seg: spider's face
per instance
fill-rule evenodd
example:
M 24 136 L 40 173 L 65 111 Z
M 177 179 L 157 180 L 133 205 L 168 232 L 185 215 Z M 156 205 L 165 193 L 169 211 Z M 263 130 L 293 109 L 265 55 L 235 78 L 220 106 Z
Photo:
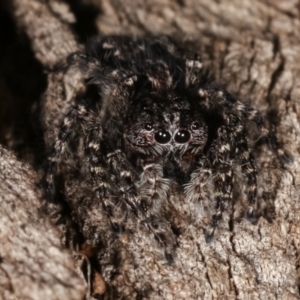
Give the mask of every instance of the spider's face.
M 182 156 L 184 153 L 189 152 L 195 154 L 202 152 L 205 145 L 207 141 L 208 135 L 208 128 L 203 118 L 200 113 L 193 109 L 193 106 L 188 109 L 181 112 L 180 117 L 180 121 L 177 129 L 174 133 L 174 139 L 173 152 L 178 155 Z
M 191 152 L 195 154 L 202 151 L 207 140 L 207 126 L 199 113 L 192 108 L 189 101 L 183 97 L 172 94 L 164 94 L 163 98 L 155 96 L 147 97 L 134 101 L 132 107 L 129 111 L 125 127 L 124 136 L 125 144 L 133 151 L 146 154 L 150 154 L 161 155 L 165 153 L 172 152 L 182 155 L 187 151 Z
M 124 129 L 124 136 L 125 146 L 132 151 L 150 155 L 148 154 L 160 155 L 169 150 L 168 147 L 172 137 L 169 129 L 169 125 L 164 116 L 164 107 L 166 100 L 150 94 L 150 96 L 140 97 L 133 102 L 129 110 Z

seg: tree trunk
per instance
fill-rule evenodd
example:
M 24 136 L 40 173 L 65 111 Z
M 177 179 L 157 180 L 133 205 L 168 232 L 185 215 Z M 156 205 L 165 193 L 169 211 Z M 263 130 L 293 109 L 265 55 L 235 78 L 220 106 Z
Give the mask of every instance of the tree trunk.
M 299 207 L 298 194 L 300 179 L 297 169 L 299 160 L 300 138 L 299 109 L 298 100 L 300 89 L 297 79 L 300 71 L 300 5 L 294 1 L 226 0 L 222 1 L 188 0 L 135 0 L 127 1 L 89 0 L 65 1 L 13 0 L 2 6 L 3 15 L 8 16 L 8 23 L 19 31 L 11 40 L 0 36 L 5 41 L 0 60 L 1 132 L 0 141 L 36 168 L 29 177 L 22 169 L 24 189 L 17 195 L 9 190 L 9 186 L 19 186 L 21 178 L 14 176 L 1 176 L 0 199 L 5 210 L 0 210 L 1 218 L 0 272 L 1 276 L 0 295 L 5 299 L 42 299 L 42 293 L 53 291 L 53 299 L 81 299 L 84 285 L 72 272 L 68 254 L 55 243 L 55 256 L 49 250 L 51 238 L 44 240 L 45 225 L 38 216 L 37 201 L 43 202 L 42 193 L 33 185 L 31 177 L 41 180 L 40 169 L 44 160 L 37 149 L 36 144 L 44 140 L 43 149 L 47 149 L 53 143 L 54 135 L 65 111 L 67 111 L 75 97 L 85 92 L 80 72 L 74 70 L 58 71 L 54 68 L 71 53 L 81 48 L 87 37 L 96 34 L 163 34 L 172 36 L 201 53 L 205 65 L 229 91 L 261 112 L 266 118 L 272 131 L 294 158 L 294 165 L 282 169 L 266 148 L 255 154 L 259 163 L 259 197 L 264 214 L 255 227 L 243 218 L 243 208 L 238 197 L 226 215 L 215 239 L 211 244 L 206 244 L 203 233 L 206 216 L 197 217 L 193 215 L 194 208 L 188 205 L 181 199 L 175 199 L 172 204 L 178 220 L 184 224 L 185 229 L 178 239 L 178 247 L 174 264 L 169 266 L 161 256 L 154 241 L 140 227 L 131 235 L 112 240 L 106 231 L 107 225 L 102 212 L 96 210 L 84 212 L 91 221 L 81 220 L 82 231 L 90 233 L 90 225 L 101 224 L 99 231 L 105 246 L 105 252 L 90 259 L 92 265 L 95 259 L 102 275 L 93 276 L 92 294 L 102 294 L 106 290 L 104 297 L 114 299 L 299 299 L 300 219 L 297 212 Z M 20 234 L 10 239 L 13 230 L 23 230 L 20 224 L 20 213 L 28 214 L 28 205 L 34 207 L 31 212 L 33 218 L 26 217 L 22 222 L 23 226 L 33 227 L 38 238 L 33 241 Z M 20 169 L 18 160 L 6 151 L 2 150 L 0 158 L 4 165 L 9 163 L 10 174 L 18 173 Z M 64 276 L 54 284 L 51 273 L 56 275 L 58 266 L 70 273 L 69 282 Z M 71 179 L 66 191 L 72 202 L 76 197 L 76 181 Z M 26 53 L 36 68 L 18 62 Z M 25 255 L 34 262 L 36 268 L 32 276 L 26 276 L 32 272 L 31 265 L 25 263 Z M 29 85 L 27 93 L 15 93 L 12 82 L 19 85 L 21 92 Z M 49 273 L 49 280 L 37 275 L 38 268 Z M 101 285 L 104 278 L 106 288 L 95 287 L 96 276 Z M 45 254 L 42 263 L 36 262 L 39 251 Z M 25 123 L 20 135 L 16 129 L 20 124 L 20 119 Z M 118 248 L 118 265 L 111 260 L 115 253 Z M 68 257 L 66 263 L 56 257 Z M 13 69 L 14 58 L 19 69 Z M 22 256 L 23 265 L 18 261 L 17 256 Z M 270 222 L 275 209 L 276 219 Z M 33 286 L 29 295 L 26 286 Z M 43 75 L 42 70 L 46 70 L 48 75 Z M 30 203 L 33 196 L 35 204 Z

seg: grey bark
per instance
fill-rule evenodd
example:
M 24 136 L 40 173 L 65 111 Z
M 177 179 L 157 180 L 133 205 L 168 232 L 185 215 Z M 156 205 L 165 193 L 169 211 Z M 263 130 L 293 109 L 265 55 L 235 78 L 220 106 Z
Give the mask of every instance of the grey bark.
M 214 242 L 208 245 L 204 241 L 203 232 L 206 216 L 197 217 L 192 206 L 187 205 L 182 199 L 174 199 L 175 218 L 185 224 L 185 232 L 180 236 L 175 265 L 167 266 L 154 243 L 140 227 L 132 236 L 125 236 L 117 241 L 107 242 L 107 251 L 112 247 L 120 247 L 121 261 L 117 268 L 111 263 L 103 264 L 102 271 L 105 283 L 116 294 L 115 298 L 130 299 L 203 299 L 299 299 L 299 276 L 300 234 L 299 201 L 299 116 L 299 85 L 298 80 L 300 68 L 299 2 L 293 1 L 204 1 L 188 0 L 176 1 L 166 0 L 100 1 L 87 0 L 81 2 L 83 7 L 92 7 L 101 11 L 95 19 L 96 28 L 103 34 L 168 34 L 184 40 L 202 54 L 203 60 L 216 76 L 218 81 L 227 85 L 228 89 L 269 117 L 270 126 L 294 157 L 294 165 L 284 170 L 278 166 L 266 148 L 258 155 L 259 160 L 260 178 L 259 195 L 263 205 L 270 210 L 275 209 L 277 216 L 273 223 L 269 223 L 266 218 L 261 218 L 257 226 L 252 226 L 242 218 L 242 206 L 237 203 L 227 215 Z M 44 67 L 50 69 L 72 52 L 81 47 L 71 26 L 76 19 L 67 3 L 61 1 L 13 0 L 11 11 L 18 26 L 29 37 L 35 56 Z M 54 134 L 64 112 L 68 110 L 75 96 L 84 91 L 80 73 L 75 70 L 71 70 L 66 73 L 49 72 L 47 90 L 43 99 L 42 121 L 45 131 L 45 142 L 48 146 L 53 142 Z M 92 225 L 101 224 L 100 234 L 105 238 L 107 225 L 100 211 L 86 211 Z M 22 288 L 12 290 L 8 284 L 2 288 L 14 293 L 21 292 Z M 229 219 L 234 219 L 234 227 L 229 231 Z M 73 286 L 68 289 L 69 293 L 77 294 Z M 84 231 L 90 225 L 83 221 Z M 30 184 L 27 191 L 36 191 Z M 74 190 L 68 197 L 76 197 Z M 10 261 L 13 268 L 17 263 Z M 70 183 L 70 188 L 77 183 Z M 114 272 L 118 274 L 110 278 Z
M 80 299 L 85 295 L 86 286 L 79 273 L 75 273 L 74 262 L 70 253 L 62 247 L 57 229 L 46 220 L 40 209 L 42 197 L 42 192 L 37 187 L 37 175 L 30 166 L 18 161 L 16 157 L 0 146 L 0 181 L 1 185 L 0 204 L 0 286 L 0 299 Z

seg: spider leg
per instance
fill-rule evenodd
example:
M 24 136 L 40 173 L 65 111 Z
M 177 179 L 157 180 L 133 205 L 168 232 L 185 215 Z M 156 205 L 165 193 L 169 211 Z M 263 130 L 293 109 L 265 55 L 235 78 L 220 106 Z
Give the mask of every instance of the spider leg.
M 124 227 L 122 224 L 124 217 L 124 208 L 120 205 L 116 205 L 116 201 L 112 201 L 112 194 L 113 188 L 111 184 L 108 179 L 107 170 L 103 162 L 104 157 L 101 151 L 102 132 L 101 128 L 100 119 L 99 122 L 93 122 L 93 128 L 89 129 L 88 134 L 85 141 L 85 153 L 88 159 L 90 173 L 92 177 L 95 193 L 108 217 L 109 220 L 114 231 L 118 233 L 124 231 Z
M 202 62 L 200 58 L 201 57 L 195 57 L 186 59 L 185 62 L 185 75 L 186 73 L 185 81 L 185 85 L 188 87 L 192 87 L 198 85 L 200 85 L 200 80 L 201 80 L 203 76 L 201 76 L 203 72 L 202 67 Z
M 277 157 L 283 166 L 291 165 L 293 163 L 293 159 L 291 155 L 284 150 L 280 145 L 275 136 L 271 133 L 269 131 L 266 127 L 263 119 L 259 112 L 250 106 L 239 101 L 233 99 L 228 92 L 226 96 L 223 92 L 219 91 L 219 95 L 227 105 L 231 108 L 235 109 L 238 113 L 238 114 L 242 116 L 248 120 L 255 123 L 259 130 L 264 143 L 266 143 L 270 149 Z M 229 101 L 226 98 L 228 97 Z
M 100 65 L 102 70 L 106 68 L 103 65 L 102 67 L 100 61 L 92 57 L 91 56 L 79 51 L 78 51 L 69 55 L 66 60 L 65 65 L 66 68 L 73 67 L 77 68 L 83 71 L 85 79 L 90 78 L 96 74 L 100 69 Z
M 189 183 L 184 186 L 184 192 L 188 201 L 193 202 L 198 202 L 207 197 L 209 193 L 209 189 L 207 187 L 208 182 L 211 176 L 212 176 L 212 172 L 210 164 L 208 158 L 203 155 L 198 159 L 197 163 L 197 167 L 191 175 L 190 178 L 191 178 Z
M 128 161 L 124 153 L 120 150 L 113 151 L 107 155 L 109 166 L 113 174 L 113 180 L 122 194 L 124 202 L 126 203 L 131 210 L 148 229 L 153 233 L 155 238 L 158 242 L 165 250 L 165 256 L 169 263 L 173 263 L 173 255 L 174 249 L 172 237 L 170 234 L 165 234 L 166 228 L 163 223 L 159 222 L 154 216 L 152 212 L 154 198 L 160 190 L 163 194 L 166 194 L 168 188 L 167 181 L 161 181 L 157 186 L 158 179 L 161 175 L 159 171 L 154 176 L 154 178 L 148 177 L 147 179 L 147 173 L 154 173 L 149 170 L 150 168 L 155 169 L 155 167 L 150 165 L 145 165 L 141 178 L 142 185 L 140 187 L 141 192 L 146 186 L 157 188 L 155 189 L 151 197 L 151 191 L 149 196 L 149 190 L 144 197 L 139 194 L 134 183 L 138 181 L 139 177 L 134 171 L 132 166 Z
M 115 216 L 115 209 L 110 197 L 112 188 L 107 180 L 106 171 L 103 162 L 103 155 L 100 149 L 100 145 L 102 138 L 102 130 L 99 117 L 85 106 L 85 104 L 80 104 L 71 108 L 71 109 L 64 119 L 60 128 L 58 136 L 55 142 L 51 156 L 49 157 L 47 175 L 47 181 L 48 185 L 47 189 L 53 196 L 55 193 L 54 176 L 56 168 L 71 139 L 72 135 L 78 127 L 83 132 L 87 132 L 87 135 L 85 139 L 85 154 L 87 157 L 90 171 L 95 188 L 95 192 L 102 204 L 104 210 L 107 214 L 112 226 L 117 232 L 121 232 L 121 226 Z
M 232 95 L 221 88 L 212 84 L 204 88 L 199 88 L 198 93 L 204 106 L 210 106 L 214 103 L 216 103 L 232 111 L 232 110 L 237 112 L 239 116 L 241 116 L 250 121 L 256 124 L 261 134 L 263 141 L 267 144 L 270 149 L 277 157 L 282 165 L 285 166 L 291 165 L 293 162 L 293 157 L 286 151 L 282 148 L 280 144 L 275 137 L 266 127 L 263 119 L 259 112 L 250 106 L 235 99 Z
M 235 152 L 231 154 L 234 156 L 238 155 L 241 160 L 241 169 L 247 180 L 247 190 L 248 208 L 246 213 L 246 217 L 251 223 L 255 223 L 257 220 L 256 208 L 257 202 L 257 171 L 255 159 L 251 151 L 248 146 L 247 136 L 245 127 L 240 118 L 237 115 L 231 114 L 227 117 L 228 123 L 228 127 L 232 130 L 230 135 L 231 139 L 231 143 L 235 144 Z
M 153 214 L 153 210 L 160 208 L 162 201 L 167 199 L 168 195 L 169 188 L 169 179 L 163 178 L 163 169 L 161 165 L 154 163 L 148 163 L 143 166 L 143 171 L 140 177 L 140 181 L 138 185 L 138 191 L 142 198 L 144 198 L 147 203 L 148 208 L 151 208 Z
M 252 223 L 256 222 L 258 217 L 256 212 L 257 200 L 257 169 L 255 159 L 253 155 L 248 146 L 245 128 L 237 138 L 238 138 L 236 146 L 238 150 L 238 155 L 241 160 L 241 167 L 242 173 L 246 176 L 247 184 L 247 190 L 248 208 L 246 214 L 246 218 Z
M 293 163 L 293 159 L 280 145 L 277 140 L 275 136 L 269 132 L 269 131 L 265 126 L 264 121 L 259 112 L 247 105 L 238 101 L 237 101 L 235 105 L 236 109 L 242 116 L 251 121 L 254 122 L 260 131 L 262 136 L 263 140 L 268 146 L 275 154 L 278 158 L 282 165 L 290 165 Z
M 72 136 L 76 131 L 79 121 L 84 119 L 88 114 L 88 112 L 84 105 L 80 104 L 70 109 L 69 113 L 65 117 L 60 127 L 59 132 L 54 144 L 52 152 L 48 159 L 47 174 L 46 178 L 47 182 L 47 190 L 48 194 L 52 195 L 52 198 L 55 193 L 54 174 L 58 164 L 62 156 L 65 152 L 67 148 Z
M 216 203 L 215 212 L 212 217 L 210 226 L 206 231 L 205 238 L 207 243 L 211 242 L 212 239 L 220 221 L 223 213 L 226 208 L 227 203 L 232 199 L 233 177 L 233 172 L 231 154 L 233 146 L 230 142 L 231 142 L 228 132 L 225 126 L 221 126 L 218 130 L 218 138 L 216 142 L 216 146 L 214 151 L 213 163 L 213 167 L 215 171 L 215 195 Z
M 159 217 L 154 217 L 159 214 L 163 201 L 167 200 L 168 192 L 170 188 L 170 184 L 169 179 L 163 178 L 163 169 L 161 165 L 153 163 L 148 163 L 143 166 L 143 171 L 140 177 L 140 182 L 138 186 L 139 195 L 141 196 L 141 201 L 142 201 L 146 218 L 141 222 L 148 225 L 152 227 L 151 231 L 155 231 L 155 236 L 159 243 L 164 246 L 167 260 L 168 260 L 170 264 L 173 260 L 172 253 L 174 250 L 175 241 L 174 240 L 174 235 L 172 231 L 168 222 L 161 221 Z

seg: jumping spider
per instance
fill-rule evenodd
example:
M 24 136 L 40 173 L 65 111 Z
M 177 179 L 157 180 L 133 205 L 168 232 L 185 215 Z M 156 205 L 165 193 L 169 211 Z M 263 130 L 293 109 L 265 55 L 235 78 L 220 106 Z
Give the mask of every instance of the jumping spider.
M 166 231 L 167 224 L 156 215 L 163 201 L 168 201 L 171 181 L 176 182 L 182 189 L 187 201 L 201 201 L 203 188 L 208 178 L 213 178 L 213 187 L 215 206 L 210 224 L 206 231 L 206 242 L 211 241 L 227 204 L 232 200 L 234 173 L 233 164 L 238 162 L 246 179 L 248 206 L 245 217 L 253 224 L 257 218 L 257 172 L 255 160 L 247 141 L 249 137 L 246 126 L 246 121 L 251 121 L 257 125 L 262 139 L 267 143 L 283 164 L 289 163 L 291 159 L 278 145 L 265 127 L 262 118 L 256 110 L 236 99 L 220 86 L 210 82 L 202 69 L 202 63 L 198 57 L 177 49 L 174 45 L 165 39 L 155 38 L 137 38 L 114 36 L 108 36 L 95 41 L 84 53 L 78 52 L 68 57 L 68 64 L 77 67 L 83 71 L 87 84 L 97 86 L 100 94 L 96 103 L 80 101 L 67 113 L 62 123 L 49 160 L 48 179 L 49 190 L 54 191 L 54 177 L 61 157 L 75 134 L 80 135 L 84 138 L 85 157 L 87 159 L 96 194 L 104 209 L 114 230 L 121 232 L 124 225 L 115 216 L 113 199 L 110 195 L 118 195 L 118 200 L 135 214 L 143 225 L 148 227 L 165 251 L 168 260 L 172 261 L 174 241 Z

